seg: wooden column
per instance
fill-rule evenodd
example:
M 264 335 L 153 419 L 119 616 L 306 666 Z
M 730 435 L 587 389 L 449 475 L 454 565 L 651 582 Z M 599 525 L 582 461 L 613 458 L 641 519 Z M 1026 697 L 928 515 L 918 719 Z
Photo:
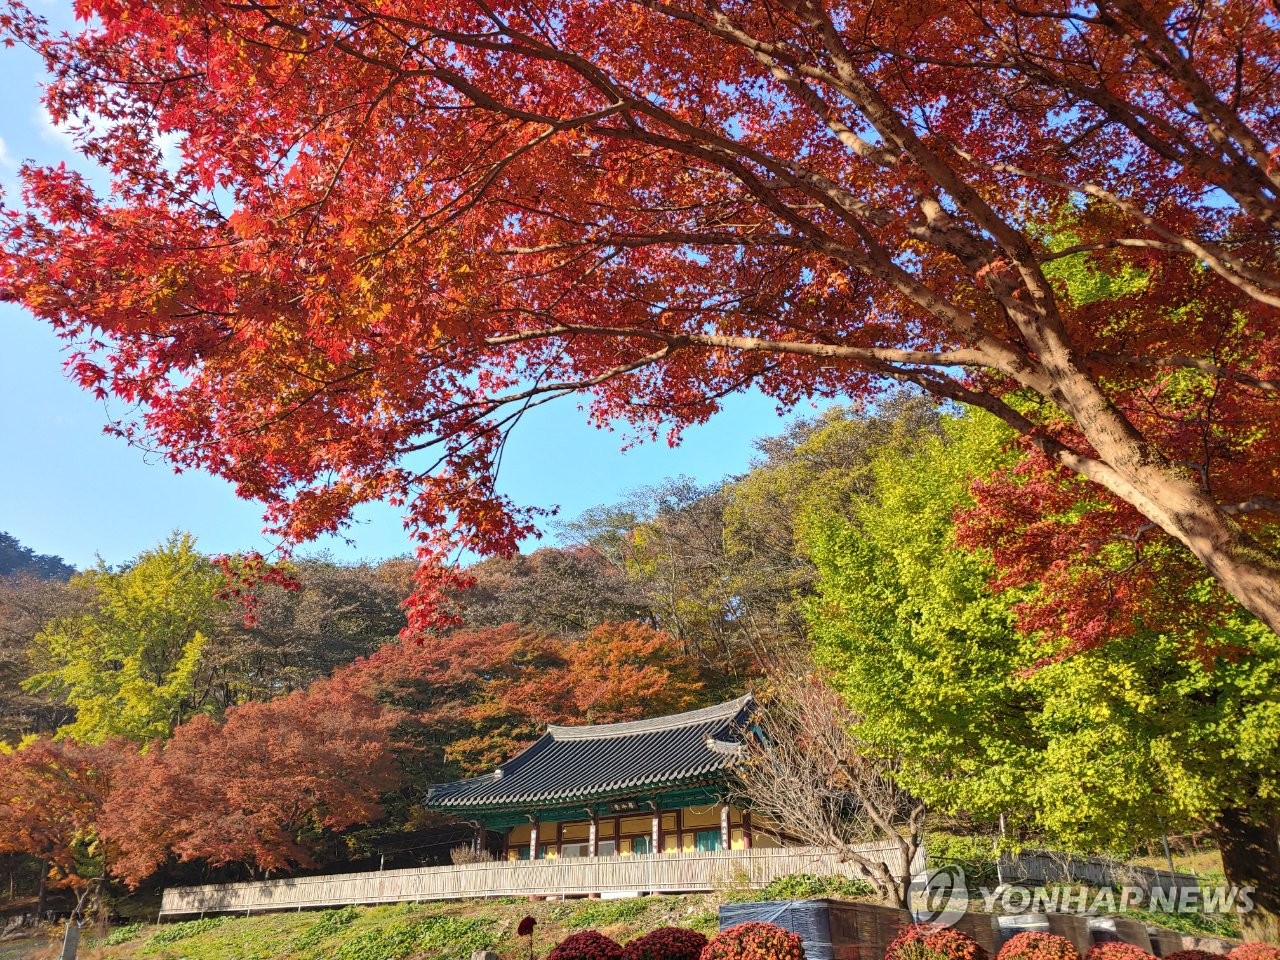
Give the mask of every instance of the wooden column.
M 721 849 L 725 850 L 729 850 L 731 846 L 731 806 L 726 802 L 721 804 L 720 817 Z
M 473 851 L 477 854 L 482 853 L 486 848 L 486 832 L 483 822 L 476 822 L 474 826 Z
M 530 861 L 540 859 L 540 841 L 539 837 L 540 831 L 540 820 L 534 819 L 531 824 L 530 843 Z
M 743 814 L 743 835 L 744 849 L 750 850 L 752 846 L 752 839 L 751 818 L 750 811 L 744 809 Z
M 597 857 L 599 846 L 599 820 L 598 813 L 592 809 L 589 824 L 588 847 L 588 857 Z

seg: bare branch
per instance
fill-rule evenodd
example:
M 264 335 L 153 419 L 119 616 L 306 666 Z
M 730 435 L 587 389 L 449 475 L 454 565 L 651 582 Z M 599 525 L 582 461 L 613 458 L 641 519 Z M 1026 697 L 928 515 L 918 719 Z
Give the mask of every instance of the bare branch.
M 859 740 L 859 719 L 813 669 L 775 676 L 773 694 L 763 703 L 752 721 L 764 731 L 763 738 L 748 738 L 748 755 L 740 770 L 737 790 L 750 810 L 784 835 L 813 845 L 831 848 L 875 888 L 880 897 L 896 906 L 909 907 L 913 861 L 921 845 L 925 806 L 896 783 L 897 760 Z M 865 847 L 868 843 L 889 844 L 897 854 L 892 859 L 867 855 Z

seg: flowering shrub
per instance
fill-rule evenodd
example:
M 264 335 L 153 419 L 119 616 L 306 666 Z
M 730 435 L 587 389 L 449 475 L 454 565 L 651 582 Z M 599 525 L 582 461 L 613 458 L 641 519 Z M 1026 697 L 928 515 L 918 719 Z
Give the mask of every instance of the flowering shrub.
M 694 930 L 672 927 L 666 927 L 657 929 L 626 944 L 623 951 L 624 960 L 699 960 L 701 954 L 708 942 L 706 936 Z
M 1163 960 L 1223 960 L 1223 955 L 1200 949 L 1188 949 L 1164 955 Z M 1273 955 L 1268 958 L 1258 958 L 1258 960 L 1280 960 L 1280 953 L 1273 948 L 1269 948 L 1273 951 Z
M 988 960 L 987 951 L 972 938 L 958 930 L 948 927 L 938 927 L 927 924 L 914 924 L 905 928 L 886 949 L 885 960 Z
M 997 960 L 1080 960 L 1079 953 L 1073 943 L 1065 937 L 1041 932 L 1024 932 L 1011 937 L 998 952 Z M 1199 960 L 1187 956 L 1186 960 Z
M 1096 944 L 1087 952 L 1085 960 L 1152 960 L 1153 954 L 1136 946 L 1121 942 L 1102 942 Z
M 725 929 L 712 938 L 702 951 L 700 960 L 804 960 L 803 942 L 799 936 L 773 924 L 758 922 L 747 922 Z
M 595 931 L 585 931 L 571 935 L 554 948 L 548 956 L 548 960 L 623 960 L 623 948 L 613 940 Z
M 1227 956 L 1229 960 L 1280 960 L 1280 947 L 1273 946 L 1258 942 L 1251 942 L 1242 944 L 1232 949 Z

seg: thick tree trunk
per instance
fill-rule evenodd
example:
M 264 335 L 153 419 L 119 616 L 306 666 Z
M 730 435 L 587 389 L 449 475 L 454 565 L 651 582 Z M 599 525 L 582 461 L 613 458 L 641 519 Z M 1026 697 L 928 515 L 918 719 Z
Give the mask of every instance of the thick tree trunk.
M 1280 572 L 1275 561 L 1232 520 L 1221 512 L 1210 498 L 1186 483 L 1168 479 L 1163 482 L 1155 481 L 1153 493 L 1160 499 L 1160 506 L 1147 515 L 1189 548 L 1227 592 L 1274 631 L 1280 634 Z
M 1214 826 L 1213 833 L 1221 852 L 1226 880 L 1231 885 L 1254 888 L 1252 893 L 1253 907 L 1249 912 L 1239 914 L 1244 940 L 1280 944 L 1280 814 L 1259 815 L 1247 810 L 1229 809 L 1222 812 Z
M 878 869 L 879 888 L 878 892 L 885 904 L 902 909 L 910 909 L 911 901 L 910 878 L 905 879 L 882 865 Z
M 1085 436 L 1098 453 L 1099 461 L 1060 451 L 1045 451 L 1065 466 L 1097 482 L 1131 504 L 1163 530 L 1184 544 L 1200 561 L 1225 590 L 1275 632 L 1280 633 L 1280 560 L 1269 554 L 1236 524 L 1203 488 L 1172 463 L 1128 422 L 1084 373 L 1072 366 L 1055 372 L 1063 394 L 1055 399 L 1070 412 Z

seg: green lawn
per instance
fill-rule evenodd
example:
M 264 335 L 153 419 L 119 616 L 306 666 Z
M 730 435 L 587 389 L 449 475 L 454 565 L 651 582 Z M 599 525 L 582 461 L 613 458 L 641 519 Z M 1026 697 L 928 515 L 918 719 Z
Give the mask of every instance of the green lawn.
M 267 914 L 251 917 L 221 917 L 155 925 L 132 925 L 107 932 L 103 938 L 86 937 L 79 954 L 83 960 L 387 960 L 469 958 L 473 950 L 492 947 L 505 958 L 527 957 L 527 940 L 514 936 L 521 917 L 532 914 L 538 920 L 534 956 L 544 957 L 555 943 L 572 932 L 592 928 L 624 941 L 661 926 L 685 926 L 713 934 L 717 924 L 717 908 L 722 895 L 562 901 L 486 900 L 344 908 L 338 910 Z M 57 944 L 47 939 L 0 944 L 0 960 L 43 960 L 57 955 Z

